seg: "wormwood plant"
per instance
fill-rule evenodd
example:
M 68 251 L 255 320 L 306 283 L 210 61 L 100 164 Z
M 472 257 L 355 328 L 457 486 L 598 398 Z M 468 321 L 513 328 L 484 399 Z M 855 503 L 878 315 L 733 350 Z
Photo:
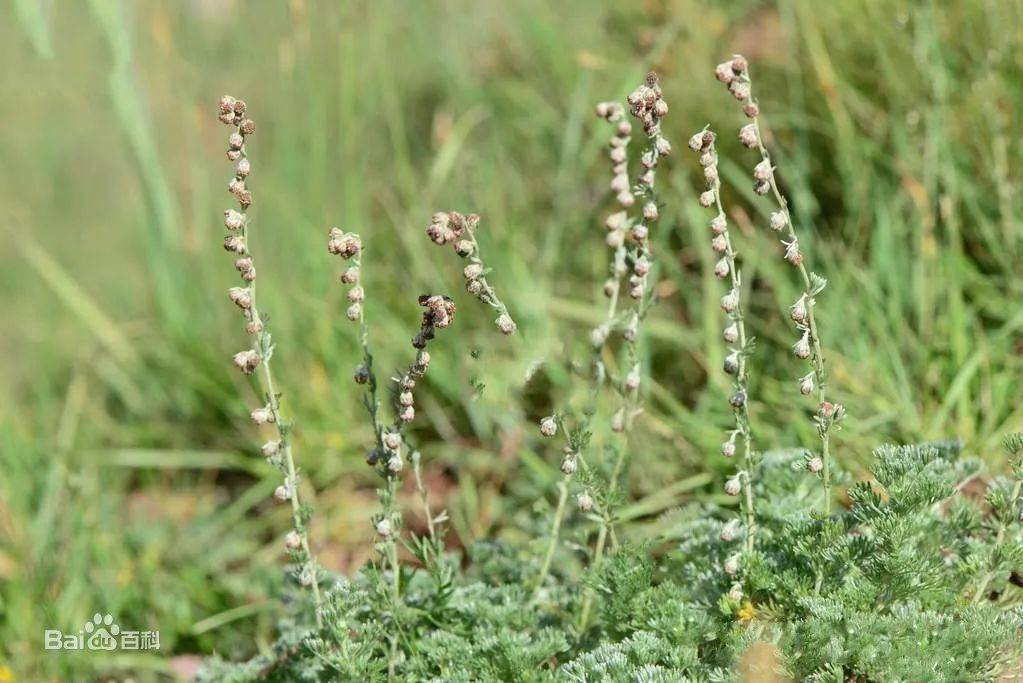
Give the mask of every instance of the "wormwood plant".
M 238 165 L 230 188 L 243 210 L 226 212 L 227 248 L 240 256 L 236 264 L 246 286 L 230 290 L 256 343 L 234 359 L 244 373 L 260 372 L 266 403 L 253 410 L 253 420 L 276 432 L 262 451 L 285 475 L 276 497 L 292 503 L 294 529 L 285 537 L 299 591 L 276 642 L 247 662 L 208 661 L 199 680 L 624 681 L 733 680 L 737 663 L 751 643 L 767 642 L 778 652 L 780 674 L 808 681 L 993 681 L 1022 654 L 1023 629 L 1023 434 L 1005 438 L 1012 474 L 991 475 L 955 441 L 876 448 L 871 468 L 853 481 L 830 438 L 846 411 L 826 398 L 826 368 L 816 305 L 826 281 L 807 268 L 790 211 L 761 135 L 761 120 L 746 61 L 738 55 L 715 70 L 751 121 L 739 130 L 739 142 L 761 153 L 753 172 L 755 192 L 778 202 L 768 224 L 785 235 L 780 254 L 797 272 L 803 291 L 788 313 L 798 332 L 793 353 L 811 366 L 796 384 L 802 396 L 814 395 L 819 446 L 782 449 L 755 441 L 750 378 L 756 357 L 738 236 L 729 231 L 718 166 L 720 141 L 708 127 L 689 139 L 707 183 L 698 203 L 715 211 L 709 223 L 715 275 L 725 282 L 723 339 L 730 347 L 722 369 L 734 379 L 726 400 L 734 412 L 719 454 L 739 464 L 723 486 L 739 505 L 692 505 L 672 538 L 632 544 L 616 529 L 632 429 L 643 417 L 642 323 L 655 303 L 652 233 L 663 208 L 654 190 L 659 161 L 672 151 L 660 128 L 668 109 L 655 74 L 628 96 L 628 106 L 604 101 L 595 112 L 614 128 L 609 147 L 616 210 L 606 218 L 609 277 L 602 287 L 609 303 L 604 321 L 590 333 L 592 351 L 580 406 L 568 395 L 559 410 L 539 421 L 540 438 L 564 440 L 549 530 L 538 551 L 483 541 L 459 559 L 444 552 L 444 512 L 433 512 L 421 473 L 422 458 L 405 427 L 415 419 L 415 393 L 430 364 L 429 342 L 455 319 L 455 304 L 443 295 L 425 294 L 417 300 L 424 311 L 408 367 L 391 378 L 391 421 L 387 421 L 366 322 L 366 293 L 361 285 L 364 251 L 360 236 L 334 227 L 328 233 L 328 252 L 347 261 L 339 279 L 347 288 L 347 318 L 360 326 L 361 359 L 354 373 L 374 436 L 365 460 L 380 475 L 379 508 L 371 520 L 377 536 L 377 557 L 353 577 L 329 575 L 315 564 L 307 531 L 309 511 L 299 503 L 299 478 L 269 363 L 274 348 L 255 300 L 255 271 L 249 246 L 246 138 L 254 129 L 240 101 L 224 97 L 220 119 L 235 127 L 228 154 Z M 467 291 L 496 311 L 499 331 L 511 335 L 518 327 L 490 281 L 476 236 L 481 220 L 476 214 L 434 213 L 425 234 L 437 245 L 450 245 L 466 261 L 462 274 Z M 395 495 L 409 468 L 428 525 L 424 535 L 407 530 Z M 563 530 L 571 523 L 589 544 L 576 553 L 585 561 L 582 574 L 564 559 Z M 632 125 L 626 111 L 642 126 L 646 139 L 635 182 L 629 164 Z

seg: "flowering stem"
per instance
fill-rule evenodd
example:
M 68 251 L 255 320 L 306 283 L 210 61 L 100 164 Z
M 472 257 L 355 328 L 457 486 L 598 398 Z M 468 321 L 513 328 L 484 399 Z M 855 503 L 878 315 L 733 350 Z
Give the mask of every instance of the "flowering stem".
M 798 245 L 798 239 L 787 200 L 778 187 L 770 154 L 763 142 L 759 106 L 753 96 L 747 61 L 737 54 L 733 59 L 718 66 L 716 72 L 717 78 L 728 84 L 733 96 L 743 104 L 743 111 L 751 122 L 740 131 L 740 139 L 745 146 L 757 149 L 761 158 L 753 174 L 757 181 L 754 187 L 757 194 L 772 193 L 779 210 L 771 216 L 771 228 L 785 231 L 787 238 L 785 259 L 797 268 L 803 284 L 803 293 L 798 315 L 792 315 L 799 329 L 803 331 L 804 338 L 796 347 L 801 347 L 797 356 L 809 359 L 813 373 L 801 380 L 800 393 L 808 394 L 815 390 L 818 408 L 815 420 L 821 444 L 820 462 L 810 461 L 811 471 L 819 471 L 823 485 L 823 513 L 829 516 L 832 506 L 830 431 L 844 416 L 844 408 L 826 401 L 826 366 L 816 316 L 816 297 L 826 284 L 824 280 L 808 271 Z
M 753 341 L 747 334 L 743 309 L 742 274 L 737 261 L 737 254 L 730 236 L 726 215 L 721 202 L 718 157 L 715 146 L 715 135 L 706 128 L 690 138 L 690 148 L 699 153 L 708 189 L 700 197 L 701 205 L 716 208 L 716 214 L 709 224 L 715 234 L 711 247 L 722 256 L 714 268 L 715 275 L 721 278 L 729 277 L 730 292 L 723 306 L 731 323 L 724 332 L 725 341 L 737 345 L 725 364 L 725 372 L 734 373 L 733 393 L 729 401 L 733 409 L 736 431 L 741 436 L 743 451 L 741 461 L 744 474 L 743 496 L 740 505 L 745 527 L 744 548 L 748 552 L 753 550 L 756 524 L 753 490 L 754 454 L 752 448 L 752 431 L 749 410 L 749 358 Z M 729 452 L 734 449 L 734 435 L 725 445 Z
M 235 175 L 228 188 L 239 202 L 240 211 L 225 211 L 225 226 L 236 234 L 229 233 L 224 242 L 225 249 L 241 256 L 234 265 L 248 287 L 231 289 L 231 298 L 243 311 L 247 321 L 246 332 L 255 338 L 257 348 L 235 356 L 235 363 L 248 375 L 255 369 L 252 359 L 258 359 L 260 382 L 266 396 L 266 405 L 253 411 L 253 420 L 259 424 L 271 423 L 278 438 L 264 446 L 265 455 L 283 472 L 285 480 L 278 497 L 290 499 L 293 529 L 285 543 L 299 567 L 299 581 L 310 588 L 313 598 L 317 628 L 323 627 L 323 607 L 319 589 L 318 567 L 311 551 L 308 536 L 308 515 L 301 502 L 298 484 L 299 479 L 290 438 L 291 425 L 282 417 L 280 395 L 277 391 L 270 363 L 274 350 L 266 319 L 258 308 L 256 292 L 256 271 L 250 247 L 249 218 L 245 212 L 252 202 L 252 194 L 248 186 L 251 164 L 247 155 L 246 140 L 255 130 L 254 122 L 244 117 L 246 110 L 245 102 L 225 95 L 219 102 L 219 120 L 235 129 L 229 137 L 228 159 L 236 163 Z

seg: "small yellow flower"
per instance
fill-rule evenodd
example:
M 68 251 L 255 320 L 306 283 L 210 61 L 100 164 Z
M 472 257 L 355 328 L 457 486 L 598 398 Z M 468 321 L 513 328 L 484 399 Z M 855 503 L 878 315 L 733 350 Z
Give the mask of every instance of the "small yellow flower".
M 752 603 L 747 600 L 742 605 L 737 614 L 739 621 L 745 624 L 751 621 L 755 615 L 755 609 Z
M 14 679 L 13 673 L 9 667 L 5 665 L 0 665 L 0 683 L 13 683 Z

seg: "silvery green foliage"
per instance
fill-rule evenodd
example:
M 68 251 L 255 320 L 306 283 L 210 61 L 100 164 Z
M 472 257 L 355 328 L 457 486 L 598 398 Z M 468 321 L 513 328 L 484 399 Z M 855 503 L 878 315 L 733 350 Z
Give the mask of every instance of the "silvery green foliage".
M 317 632 L 310 623 L 285 622 L 273 651 L 243 664 L 209 661 L 199 681 L 230 681 L 399 680 L 416 681 L 733 681 L 735 664 L 750 642 L 765 640 L 776 644 L 784 672 L 798 680 L 951 681 L 995 680 L 1007 664 L 1020 656 L 1023 622 L 1018 574 L 1023 565 L 1019 475 L 991 479 L 985 496 L 964 492 L 981 478 L 979 461 L 961 456 L 959 443 L 880 447 L 875 454 L 872 480 L 852 484 L 839 474 L 835 482 L 848 486 L 849 506 L 823 520 L 817 512 L 820 490 L 802 470 L 803 452 L 767 453 L 757 472 L 759 533 L 755 552 L 742 554 L 742 601 L 727 596 L 733 581 L 720 568 L 739 543 L 719 540 L 723 520 L 733 512 L 705 506 L 682 516 L 680 545 L 623 545 L 580 582 L 553 571 L 540 601 L 529 600 L 536 562 L 529 554 L 492 542 L 473 548 L 466 571 L 448 557 L 445 570 L 420 571 L 404 578 L 403 603 L 394 607 L 370 571 L 352 581 L 337 579 L 326 593 L 325 627 Z M 596 618 L 584 633 L 577 632 L 575 618 L 586 586 L 596 595 Z M 391 632 L 400 632 L 398 658 L 388 652 Z M 1019 456 L 1022 439 L 1006 444 Z

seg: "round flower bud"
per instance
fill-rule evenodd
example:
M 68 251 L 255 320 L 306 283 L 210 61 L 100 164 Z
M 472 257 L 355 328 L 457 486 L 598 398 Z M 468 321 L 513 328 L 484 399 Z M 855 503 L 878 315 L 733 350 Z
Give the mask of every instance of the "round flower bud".
M 400 448 L 402 441 L 402 437 L 398 432 L 392 431 L 388 431 L 383 434 L 382 439 L 384 446 L 390 450 L 394 451 Z
M 495 321 L 496 325 L 501 332 L 506 335 L 511 335 L 516 331 L 517 326 L 513 319 L 507 314 L 501 314 Z
M 356 266 L 350 266 L 340 275 L 340 281 L 344 284 L 355 284 L 359 282 L 360 274 L 360 269 Z
M 358 384 L 366 384 L 370 378 L 370 372 L 367 366 L 361 363 L 356 369 L 353 375 L 354 381 Z
M 716 253 L 725 253 L 727 250 L 728 243 L 724 235 L 719 234 L 712 239 L 711 246 Z M 727 270 L 724 274 L 727 275 Z M 723 275 L 719 277 L 725 277 Z
M 357 285 L 349 290 L 346 295 L 348 300 L 353 303 L 361 303 L 364 299 L 364 290 L 361 286 Z
M 733 81 L 729 86 L 729 90 L 733 96 L 738 101 L 744 101 L 750 98 L 751 92 L 750 84 L 739 81 Z
M 241 153 L 240 150 L 230 149 L 226 151 L 226 155 L 229 161 L 234 162 L 238 161 L 241 157 Z
M 477 296 L 483 291 L 483 287 L 482 283 L 478 280 L 467 280 L 466 283 L 466 291 L 471 294 Z
M 771 213 L 770 218 L 770 226 L 773 230 L 780 231 L 786 226 L 788 221 L 784 212 L 782 211 L 776 211 Z
M 603 327 L 597 327 L 592 330 L 590 334 L 590 340 L 593 346 L 598 347 L 603 346 L 606 342 L 608 335 L 608 330 Z
M 251 293 L 248 288 L 240 287 L 233 287 L 228 290 L 230 300 L 243 310 L 247 310 L 251 308 L 252 304 Z
M 756 124 L 751 123 L 743 126 L 740 130 L 738 136 L 741 143 L 746 147 L 751 149 L 757 147 L 759 139 L 758 137 Z
M 736 446 L 734 440 L 730 440 L 723 443 L 721 449 L 721 454 L 725 457 L 733 457 L 736 452 Z
M 244 135 L 250 135 L 254 134 L 256 128 L 254 122 L 250 119 L 246 119 L 241 122 L 239 126 L 241 130 Z
M 462 257 L 467 257 L 474 252 L 474 244 L 469 240 L 460 240 L 454 244 L 454 249 L 457 254 Z
M 382 537 L 386 538 L 390 536 L 392 532 L 392 526 L 390 520 L 386 518 L 384 518 L 377 521 L 375 525 L 375 532 Z
M 733 289 L 723 296 L 720 301 L 720 308 L 727 313 L 731 313 L 735 311 L 738 306 L 739 300 L 737 292 Z
M 737 584 L 733 584 L 727 594 L 728 598 L 736 603 L 740 603 L 744 599 L 744 594 L 741 585 Z
M 745 115 L 749 118 L 755 118 L 760 114 L 758 105 L 755 102 L 749 101 L 743 105 L 742 110 Z
M 797 323 L 805 323 L 808 316 L 808 312 L 806 295 L 804 293 L 790 308 L 790 318 Z
M 220 99 L 218 104 L 219 108 L 219 113 L 224 114 L 229 113 L 233 114 L 236 101 L 235 98 L 229 95 L 223 95 Z
M 402 470 L 404 466 L 404 462 L 402 458 L 396 454 L 390 457 L 387 462 L 387 468 L 390 472 L 394 473 L 398 473 Z
M 243 178 L 247 177 L 250 173 L 251 169 L 251 165 L 249 159 L 245 158 L 241 158 L 238 162 L 236 166 L 236 175 Z
M 259 364 L 261 360 L 258 352 L 254 350 L 247 350 L 235 354 L 233 358 L 234 364 L 245 374 L 252 374 Z
M 415 410 L 413 406 L 405 406 L 401 408 L 399 416 L 402 421 L 408 423 L 414 420 L 415 414 Z
M 729 401 L 730 404 L 733 408 L 738 409 L 742 408 L 746 403 L 746 393 L 740 390 L 735 392 L 730 396 Z
M 742 489 L 742 485 L 738 476 L 735 476 L 728 479 L 725 484 L 724 489 L 726 494 L 734 497 L 739 495 Z
M 723 369 L 727 374 L 737 374 L 739 366 L 738 357 L 738 353 L 734 351 L 724 358 Z
M 281 440 L 270 440 L 263 444 L 260 450 L 262 457 L 269 458 L 278 453 L 281 447 Z
M 617 174 L 612 179 L 610 186 L 611 190 L 617 193 L 628 191 L 630 187 L 628 176 L 625 174 Z
M 346 309 L 346 317 L 351 321 L 356 322 L 360 320 L 362 315 L 362 308 L 361 304 L 357 303 L 353 303 Z
M 259 334 L 263 329 L 263 324 L 261 320 L 257 319 L 255 320 L 251 320 L 246 323 L 246 332 L 251 335 Z
M 644 223 L 638 223 L 632 227 L 630 235 L 631 235 L 632 239 L 638 242 L 642 242 L 649 238 L 649 229 Z
M 740 566 L 740 557 L 736 554 L 727 558 L 723 567 L 725 572 L 730 576 L 734 576 L 738 573 Z
M 622 207 L 628 208 L 634 205 L 635 201 L 634 195 L 628 190 L 623 190 L 616 195 L 616 200 Z
M 617 124 L 616 131 L 616 135 L 620 138 L 625 138 L 631 134 L 632 130 L 632 124 L 627 120 L 623 119 Z
M 414 397 L 411 391 L 402 391 L 399 395 L 399 403 L 402 407 L 406 406 L 410 406 L 414 405 Z
M 609 157 L 612 162 L 616 164 L 624 162 L 626 159 L 626 151 L 624 147 L 618 146 L 613 146 L 609 153 Z M 614 140 L 621 140 L 621 138 L 614 138 Z
M 710 227 L 713 233 L 720 235 L 727 229 L 727 219 L 723 214 L 719 214 L 710 221 Z
M 732 70 L 731 61 L 718 64 L 715 69 L 715 76 L 718 80 L 726 85 L 731 83 L 735 79 L 735 75 Z
M 260 407 L 262 408 L 257 408 L 251 411 L 250 416 L 251 419 L 254 424 L 259 425 L 275 422 L 274 412 L 267 407 Z
M 644 219 L 648 221 L 656 221 L 659 216 L 659 211 L 656 203 L 652 201 L 649 201 L 644 204 L 643 212 Z
M 301 536 L 296 531 L 292 530 L 287 533 L 284 538 L 284 544 L 286 549 L 294 551 L 299 549 L 301 546 Z
M 658 136 L 655 143 L 655 148 L 658 154 L 662 156 L 666 156 L 670 155 L 672 148 L 670 143 L 665 137 Z
M 552 437 L 556 435 L 558 427 L 557 422 L 553 416 L 549 416 L 543 418 L 540 422 L 540 433 L 546 437 Z
M 593 509 L 594 505 L 593 499 L 589 493 L 584 491 L 577 495 L 576 502 L 578 509 L 583 512 L 589 512 Z
M 224 225 L 230 230 L 236 230 L 240 229 L 244 226 L 245 218 L 244 214 L 234 210 L 226 210 L 224 213 Z
M 565 457 L 562 461 L 560 467 L 561 472 L 566 476 L 570 476 L 577 471 L 577 460 L 573 457 Z
M 723 257 L 715 264 L 714 271 L 715 276 L 722 279 L 728 276 L 730 271 L 730 267 L 728 259 Z
M 224 250 L 235 253 L 242 254 L 246 252 L 246 246 L 244 238 L 239 235 L 230 234 L 230 235 L 225 236 L 224 243 Z
M 235 132 L 230 134 L 228 142 L 231 149 L 240 150 L 244 143 L 244 137 L 239 133 Z
M 703 133 L 702 131 L 695 134 L 689 139 L 688 144 L 691 150 L 695 152 L 699 152 L 703 150 Z
M 814 390 L 813 372 L 799 379 L 799 390 L 802 395 L 808 395 Z
M 793 352 L 796 357 L 804 360 L 809 358 L 811 354 L 811 346 L 808 332 L 804 332 L 802 336 L 792 347 Z
M 737 323 L 733 322 L 723 330 L 722 336 L 725 342 L 730 343 L 735 343 L 739 337 Z
M 771 187 L 769 182 L 760 180 L 756 182 L 753 186 L 754 193 L 760 196 L 766 196 L 770 191 Z
M 633 265 L 633 270 L 635 274 L 644 277 L 649 274 L 651 266 L 649 261 L 644 255 L 635 261 Z
M 717 182 L 719 178 L 718 169 L 716 165 L 711 165 L 704 167 L 704 172 L 705 180 L 708 184 L 713 185 Z
M 699 159 L 700 165 L 705 168 L 715 165 L 716 159 L 715 155 L 713 151 L 707 151 L 702 153 Z
M 292 492 L 290 487 L 286 485 L 279 485 L 274 492 L 274 498 L 281 502 L 290 500 L 292 496 Z
M 463 275 L 466 280 L 474 280 L 479 278 L 483 273 L 483 266 L 479 263 L 471 263 L 463 268 Z
M 753 174 L 754 178 L 758 180 L 769 181 L 773 174 L 773 169 L 769 161 L 765 159 L 760 162 L 755 166 Z
M 700 205 L 705 208 L 709 208 L 714 205 L 715 201 L 715 193 L 711 190 L 707 190 L 700 194 L 698 200 Z

